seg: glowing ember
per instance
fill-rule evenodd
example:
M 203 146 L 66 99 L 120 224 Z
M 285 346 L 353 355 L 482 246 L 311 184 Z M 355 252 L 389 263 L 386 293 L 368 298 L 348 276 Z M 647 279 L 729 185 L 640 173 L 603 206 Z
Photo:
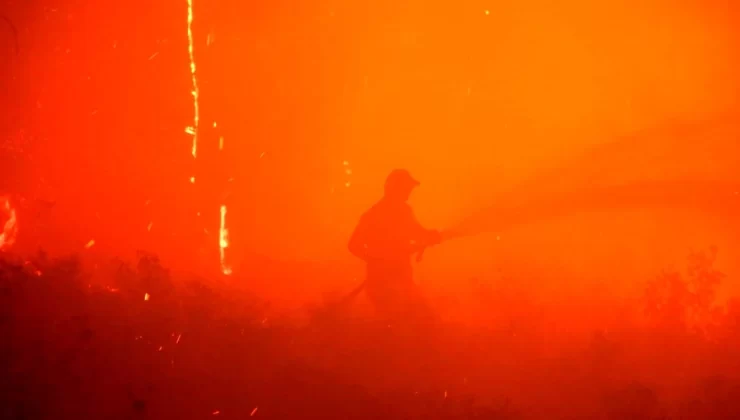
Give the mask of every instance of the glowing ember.
M 176 340 L 176 344 L 179 344 L 180 340 L 181 340 L 182 334 L 179 334 Z
M 0 251 L 8 249 L 14 244 L 18 229 L 17 217 L 15 209 L 11 205 L 9 198 L 0 198 L 0 202 L 4 201 L 0 214 L 3 218 L 7 218 L 0 232 Z
M 144 298 L 145 302 L 146 301 L 150 300 L 150 295 L 147 293 L 145 293 Z
M 216 410 L 212 413 L 215 417 L 215 415 L 219 415 L 220 414 L 220 410 Z
M 350 164 L 346 159 L 343 163 L 345 175 L 345 180 L 344 184 L 347 189 L 351 186 L 351 176 L 353 172 L 351 168 L 350 169 Z
M 250 417 L 254 416 L 257 412 L 258 411 L 258 407 L 255 407 L 250 414 Z
M 187 32 L 188 40 L 188 47 L 192 85 L 192 90 L 194 110 L 193 126 L 188 128 L 193 137 L 192 149 L 191 153 L 195 159 L 197 156 L 197 145 L 199 121 L 199 89 L 196 74 L 196 65 L 194 55 L 194 47 L 192 27 L 193 17 L 193 0 L 188 0 Z
M 220 247 L 220 259 L 222 271 L 224 275 L 229 275 L 233 272 L 230 267 L 226 265 L 225 259 L 225 252 L 229 245 L 228 238 L 228 230 L 225 222 L 226 218 L 227 208 L 224 204 L 221 207 L 220 233 L 219 237 L 220 239 L 219 243 Z
M 93 240 L 91 239 L 85 246 L 86 249 L 89 249 L 95 245 L 95 240 Z
M 150 222 L 147 227 L 147 230 L 150 231 L 151 231 L 153 224 L 153 222 Z

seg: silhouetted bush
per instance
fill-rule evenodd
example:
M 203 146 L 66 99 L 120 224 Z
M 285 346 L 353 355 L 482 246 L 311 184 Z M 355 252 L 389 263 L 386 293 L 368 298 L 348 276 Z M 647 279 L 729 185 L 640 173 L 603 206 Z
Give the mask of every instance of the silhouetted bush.
M 646 286 L 644 302 L 647 325 L 639 326 L 626 321 L 617 331 L 596 330 L 581 348 L 544 351 L 542 337 L 547 321 L 539 315 L 524 320 L 512 315 L 504 325 L 465 329 L 446 324 L 433 331 L 405 331 L 352 317 L 331 308 L 319 308 L 307 326 L 268 318 L 266 304 L 253 297 L 210 286 L 194 279 L 174 279 L 153 255 L 141 253 L 135 265 L 114 261 L 97 277 L 84 269 L 78 258 L 48 259 L 43 253 L 29 261 L 0 260 L 0 416 L 9 419 L 64 418 L 248 418 L 253 413 L 256 418 L 437 419 L 601 418 L 606 419 L 730 419 L 740 415 L 740 364 L 736 362 L 740 341 L 740 304 L 733 302 L 725 309 L 715 307 L 714 293 L 723 276 L 712 268 L 716 251 L 691 255 L 686 277 L 676 272 L 664 273 Z M 499 297 L 495 289 L 475 281 L 471 285 L 485 302 L 497 301 L 498 311 L 537 312 L 536 304 Z

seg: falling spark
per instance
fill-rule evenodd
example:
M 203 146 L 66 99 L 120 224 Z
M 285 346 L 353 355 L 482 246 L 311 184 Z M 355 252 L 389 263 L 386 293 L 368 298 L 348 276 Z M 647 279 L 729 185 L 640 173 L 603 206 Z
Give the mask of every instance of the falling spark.
M 150 61 L 154 59 L 154 58 L 158 56 L 159 52 L 156 52 L 152 54 L 148 59 Z
M 179 344 L 180 340 L 181 340 L 182 334 L 179 334 L 176 340 L 176 344 Z
M 265 156 L 265 152 L 262 152 L 259 157 L 262 158 Z
M 350 182 L 346 182 L 345 185 L 345 187 L 349 188 L 351 185 L 351 183 Z
M 448 396 L 448 394 L 446 390 L 444 392 L 444 399 L 446 400 Z
M 149 301 L 150 299 L 150 295 L 147 293 L 144 294 L 144 299 L 145 301 Z
M 349 166 L 349 162 L 345 160 L 344 162 L 343 160 L 343 165 L 345 166 Z
M 228 236 L 228 230 L 225 221 L 226 219 L 227 207 L 223 204 L 220 209 L 221 216 L 220 225 L 219 235 L 220 255 L 220 259 L 222 271 L 224 275 L 229 275 L 233 272 L 230 267 L 226 265 L 225 258 L 225 249 L 229 247 Z
M 193 176 L 191 178 L 190 176 L 190 181 L 193 185 L 195 182 L 195 177 Z
M 256 407 L 251 411 L 250 416 L 251 417 L 252 417 L 257 413 L 258 409 L 258 407 Z
M 193 105 L 194 110 L 193 125 L 189 128 L 193 136 L 192 151 L 191 151 L 193 158 L 197 158 L 198 125 L 199 127 L 199 89 L 196 74 L 196 66 L 194 54 L 194 47 L 192 27 L 193 19 L 193 0 L 188 0 L 187 32 L 188 40 L 188 47 L 192 85 Z
M 150 231 L 151 231 L 153 224 L 153 222 L 150 222 L 147 227 L 147 230 Z
M 217 128 L 217 123 L 215 120 L 213 123 L 213 128 Z
M 159 346 L 158 351 L 159 352 L 161 352 L 163 350 L 163 346 Z
M 86 249 L 89 249 L 95 245 L 95 240 L 93 239 L 91 239 L 85 246 Z
M 221 136 L 219 138 L 219 150 L 223 150 L 224 144 L 224 138 L 225 137 Z
M 490 15 L 490 11 L 489 10 L 485 10 L 485 15 L 488 15 L 486 16 Z
M 215 410 L 212 414 L 215 416 L 220 414 L 220 410 Z
M 3 250 L 13 245 L 18 229 L 17 218 L 15 209 L 11 206 L 9 198 L 5 198 L 4 211 L 8 216 L 8 220 L 4 224 L 2 229 L 0 232 L 0 250 Z

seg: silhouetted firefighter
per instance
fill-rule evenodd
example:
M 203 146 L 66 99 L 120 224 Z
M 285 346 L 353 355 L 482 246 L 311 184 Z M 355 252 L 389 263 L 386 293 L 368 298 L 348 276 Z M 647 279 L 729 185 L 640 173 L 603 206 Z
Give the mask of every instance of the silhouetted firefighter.
M 421 296 L 413 280 L 411 256 L 415 254 L 420 257 L 426 247 L 437 244 L 443 239 L 440 231 L 423 228 L 417 220 L 411 207 L 407 202 L 412 192 L 420 183 L 405 170 L 393 170 L 386 180 L 383 198 L 368 210 L 361 218 L 351 237 L 348 247 L 352 254 L 366 262 L 366 278 L 363 284 L 368 297 L 375 307 L 380 316 L 389 321 L 396 321 L 421 315 L 426 309 Z M 360 292 L 362 285 L 352 295 Z

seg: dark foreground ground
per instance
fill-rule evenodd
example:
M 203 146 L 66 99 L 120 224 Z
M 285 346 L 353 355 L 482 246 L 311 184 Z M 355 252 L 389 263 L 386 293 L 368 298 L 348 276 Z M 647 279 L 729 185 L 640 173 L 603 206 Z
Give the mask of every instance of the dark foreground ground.
M 445 324 L 432 329 L 413 328 L 405 331 L 314 307 L 310 321 L 298 324 L 268 316 L 264 304 L 186 279 L 172 279 L 153 256 L 143 256 L 136 266 L 113 262 L 105 285 L 87 275 L 75 259 L 49 260 L 42 255 L 30 261 L 1 260 L 0 275 L 0 419 L 196 419 L 200 418 L 345 419 L 740 419 L 740 307 L 714 308 L 712 291 L 721 278 L 711 267 L 711 259 L 700 256 L 690 260 L 688 275 L 667 273 L 649 285 L 640 304 L 632 309 L 647 321 L 638 325 L 626 317 L 621 324 L 593 331 L 580 339 L 543 333 L 553 320 L 517 322 L 473 328 Z M 494 291 L 489 289 L 478 292 L 480 299 L 493 299 Z

